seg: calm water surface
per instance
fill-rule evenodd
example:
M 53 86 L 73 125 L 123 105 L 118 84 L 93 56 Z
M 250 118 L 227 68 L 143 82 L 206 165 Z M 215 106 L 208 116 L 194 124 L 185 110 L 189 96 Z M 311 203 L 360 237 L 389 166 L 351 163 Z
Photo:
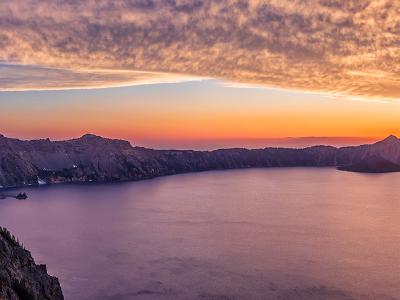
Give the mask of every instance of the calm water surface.
M 0 200 L 0 225 L 7 227 L 31 250 L 37 262 L 47 264 L 50 273 L 59 277 L 66 299 L 326 299 L 400 299 L 400 174 L 371 175 L 342 172 L 331 169 L 288 168 L 284 169 L 262 169 L 210 172 L 174 176 L 139 182 L 107 185 L 61 185 L 43 188 L 24 189 L 29 195 L 28 201 Z

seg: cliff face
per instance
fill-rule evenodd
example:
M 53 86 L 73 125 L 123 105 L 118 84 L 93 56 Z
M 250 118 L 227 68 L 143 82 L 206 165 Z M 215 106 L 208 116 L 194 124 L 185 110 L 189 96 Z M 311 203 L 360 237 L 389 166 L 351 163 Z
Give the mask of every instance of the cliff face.
M 400 165 L 394 163 L 379 156 L 372 155 L 364 158 L 358 161 L 357 161 L 350 165 L 340 166 L 338 168 L 339 170 L 355 172 L 370 173 L 381 173 L 396 172 L 400 172 Z
M 0 300 L 60 300 L 64 299 L 58 279 L 48 275 L 45 265 L 36 265 L 29 251 L 25 250 L 6 229 L 0 228 Z
M 270 148 L 249 150 L 239 148 L 210 151 L 170 150 L 155 150 L 138 147 L 132 147 L 127 141 L 108 139 L 92 135 L 85 135 L 80 138 L 66 141 L 55 141 L 45 140 L 23 141 L 0 136 L 0 186 L 6 187 L 45 183 L 91 181 L 115 181 L 136 180 L 186 172 L 256 167 L 323 166 L 335 166 L 349 170 L 376 172 L 385 172 L 389 169 L 395 171 L 400 164 L 400 140 L 393 136 L 374 144 L 351 147 L 338 148 L 327 146 L 316 146 L 303 149 Z M 368 168 L 362 168 L 366 163 Z

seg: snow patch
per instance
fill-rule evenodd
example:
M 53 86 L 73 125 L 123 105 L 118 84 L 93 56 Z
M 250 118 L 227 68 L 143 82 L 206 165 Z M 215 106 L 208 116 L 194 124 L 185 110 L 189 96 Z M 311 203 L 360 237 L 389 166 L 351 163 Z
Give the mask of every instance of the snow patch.
M 38 177 L 37 176 L 37 180 L 39 185 L 44 185 L 48 183 L 46 182 L 42 179 Z

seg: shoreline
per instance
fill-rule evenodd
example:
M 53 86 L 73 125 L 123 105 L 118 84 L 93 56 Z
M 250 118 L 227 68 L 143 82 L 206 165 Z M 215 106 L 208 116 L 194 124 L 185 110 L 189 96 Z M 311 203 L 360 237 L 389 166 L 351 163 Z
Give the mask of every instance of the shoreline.
M 52 186 L 67 185 L 107 185 L 129 183 L 152 180 L 167 177 L 181 175 L 201 173 L 212 172 L 238 171 L 243 170 L 255 170 L 259 169 L 263 170 L 284 169 L 296 169 L 300 168 L 313 169 L 335 169 L 336 171 L 368 175 L 379 175 L 397 173 L 399 172 L 359 172 L 341 169 L 335 166 L 282 166 L 280 167 L 251 167 L 239 168 L 225 169 L 203 170 L 188 172 L 181 172 L 172 174 L 168 174 L 144 178 L 126 180 L 110 181 L 74 181 L 54 182 L 42 184 L 29 184 L 25 185 L 4 187 L 0 187 L 0 193 L 7 191 L 12 191 L 25 188 L 29 189 L 31 188 L 36 189 L 43 188 L 47 188 Z M 1 197 L 4 195 L 0 195 L 0 200 L 8 198 L 14 198 L 16 197 L 11 195 L 3 198 Z

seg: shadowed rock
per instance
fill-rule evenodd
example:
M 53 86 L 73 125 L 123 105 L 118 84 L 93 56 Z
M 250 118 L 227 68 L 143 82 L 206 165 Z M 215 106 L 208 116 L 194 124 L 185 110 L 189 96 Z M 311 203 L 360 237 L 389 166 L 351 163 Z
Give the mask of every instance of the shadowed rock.
M 31 255 L 7 230 L 0 227 L 0 300 L 60 300 L 64 299 L 58 279 L 47 274 L 47 270 L 45 265 L 36 265 Z
M 4 137 L 0 137 L 0 187 L 8 187 L 66 182 L 104 182 L 138 180 L 181 173 L 190 172 L 258 167 L 337 167 L 342 170 L 362 172 L 387 172 L 400 171 L 400 140 L 393 135 L 375 144 L 337 148 L 329 146 L 315 146 L 302 149 L 280 148 L 269 148 L 248 150 L 243 148 L 225 149 L 210 151 L 172 150 L 156 150 L 139 147 L 134 147 L 127 141 L 105 138 L 98 136 L 87 134 L 80 138 L 64 141 L 50 141 L 49 139 L 26 141 Z

